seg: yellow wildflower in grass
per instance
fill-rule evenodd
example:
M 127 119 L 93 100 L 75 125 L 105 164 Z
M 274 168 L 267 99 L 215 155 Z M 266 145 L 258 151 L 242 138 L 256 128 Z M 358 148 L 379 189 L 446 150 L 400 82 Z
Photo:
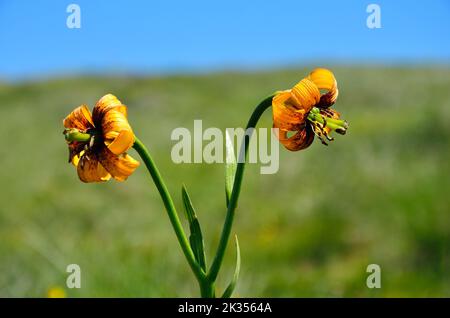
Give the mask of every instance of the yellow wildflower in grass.
M 47 298 L 66 298 L 67 296 L 65 291 L 63 288 L 55 286 L 56 287 L 51 287 L 47 292 Z
M 317 68 L 310 73 L 307 77 L 303 79 L 290 90 L 282 91 L 277 93 L 272 100 L 273 116 L 273 127 L 279 129 L 278 139 L 288 150 L 295 151 L 301 150 L 310 146 L 314 139 L 314 134 L 325 144 L 334 139 L 329 135 L 332 130 L 344 135 L 348 126 L 345 121 L 339 120 L 340 114 L 329 107 L 334 104 L 338 96 L 337 82 L 332 72 L 326 69 L 321 68 Z
M 86 105 L 81 105 L 71 112 L 63 121 L 66 136 L 79 133 L 87 133 L 91 137 L 83 141 L 77 141 L 68 139 L 69 153 L 69 162 L 72 162 L 77 168 L 78 175 L 81 181 L 86 182 L 100 182 L 109 180 L 112 177 L 118 181 L 122 181 L 132 174 L 140 163 L 126 153 L 134 144 L 135 138 L 127 119 L 127 107 L 120 102 L 114 95 L 109 94 L 102 97 L 95 105 L 92 115 Z

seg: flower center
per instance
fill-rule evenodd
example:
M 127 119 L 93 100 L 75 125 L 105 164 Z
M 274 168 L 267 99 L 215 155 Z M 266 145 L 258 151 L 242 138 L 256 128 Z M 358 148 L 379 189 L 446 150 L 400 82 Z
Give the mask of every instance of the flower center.
M 316 107 L 313 107 L 308 114 L 307 118 L 308 122 L 311 126 L 313 131 L 317 137 L 321 140 L 322 144 L 328 145 L 328 141 L 334 140 L 334 138 L 330 136 L 330 132 L 335 131 L 344 136 L 348 127 L 348 123 L 344 120 L 333 118 L 334 114 L 330 111 L 326 109 L 320 109 Z
M 74 141 L 82 143 L 86 144 L 85 145 L 85 150 L 89 150 L 90 149 L 95 150 L 96 147 L 102 143 L 102 135 L 98 131 L 94 129 L 90 129 L 86 132 L 82 132 L 75 128 L 69 128 L 71 129 L 66 129 L 62 132 L 65 136 L 66 141 L 70 142 L 74 142 Z

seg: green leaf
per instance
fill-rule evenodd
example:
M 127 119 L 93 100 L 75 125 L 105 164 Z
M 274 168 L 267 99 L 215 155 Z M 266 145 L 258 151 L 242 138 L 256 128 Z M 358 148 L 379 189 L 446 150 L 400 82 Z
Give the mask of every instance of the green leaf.
M 230 298 L 234 290 L 239 277 L 241 259 L 240 255 L 240 251 L 238 239 L 236 234 L 235 238 L 236 250 L 236 265 L 234 274 L 232 280 L 224 292 L 222 296 L 222 298 Z
M 199 223 L 191 200 L 184 185 L 182 187 L 182 198 L 187 218 L 189 223 L 190 231 L 189 241 L 194 254 L 196 260 L 202 269 L 206 272 L 206 265 L 204 249 L 204 243 L 201 228 Z
M 228 130 L 226 130 L 226 155 L 225 178 L 225 185 L 226 199 L 227 207 L 231 196 L 234 183 L 237 164 L 233 145 L 233 141 L 229 135 Z

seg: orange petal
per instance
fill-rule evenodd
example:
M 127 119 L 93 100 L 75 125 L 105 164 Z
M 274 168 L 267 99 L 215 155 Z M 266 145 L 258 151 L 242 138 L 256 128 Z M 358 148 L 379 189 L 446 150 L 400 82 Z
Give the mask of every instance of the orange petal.
M 123 113 L 119 111 L 115 108 L 107 111 L 104 115 L 101 123 L 103 135 L 105 143 L 112 152 L 117 155 L 121 154 L 125 152 L 130 148 L 131 148 L 134 142 L 134 135 L 130 126 L 127 119 Z
M 89 110 L 86 105 L 81 105 L 75 109 L 63 120 L 63 124 L 65 128 L 74 128 L 78 129 L 83 132 L 90 128 L 93 128 L 94 126 L 91 114 Z
M 315 83 L 318 88 L 321 89 L 325 89 L 329 91 L 333 89 L 336 85 L 337 87 L 336 81 L 334 75 L 330 70 L 322 68 L 316 68 L 309 74 L 308 79 Z
M 290 137 L 287 136 L 289 131 L 279 129 L 277 137 L 282 145 L 287 149 L 291 151 L 298 151 L 306 148 L 310 146 L 314 139 L 314 134 L 309 125 L 304 128 L 298 131 Z
M 281 129 L 292 130 L 296 130 L 303 125 L 305 112 L 296 101 L 292 97 L 291 91 L 286 91 L 278 94 L 274 97 L 272 101 L 272 105 L 273 121 L 276 126 Z
M 302 107 L 306 111 L 304 112 L 309 112 L 311 108 L 319 102 L 320 98 L 320 92 L 318 88 L 315 83 L 310 80 L 306 78 L 301 80 L 298 84 L 296 84 L 292 90 L 292 95 Z
M 139 162 L 132 158 L 132 157 L 125 153 L 119 156 L 115 155 L 106 147 L 102 147 L 101 151 L 97 155 L 100 162 L 107 171 L 111 174 L 113 178 L 119 181 L 123 181 L 127 179 L 128 175 L 129 177 L 139 165 Z
M 322 68 L 318 68 L 309 73 L 308 79 L 315 83 L 318 88 L 321 89 L 327 90 L 327 92 L 321 96 L 319 105 L 316 106 L 320 107 L 328 107 L 335 103 L 338 96 L 337 82 L 335 78 L 333 73 L 327 69 Z
M 126 108 L 117 97 L 111 94 L 106 94 L 108 95 L 103 96 L 96 104 L 93 110 L 93 119 L 94 123 L 98 126 L 100 126 L 103 117 L 106 112 L 111 109 L 115 109 L 120 112 L 122 112 L 125 117 L 127 117 L 127 113 Z
M 107 146 L 109 150 L 113 153 L 117 155 L 119 155 L 125 152 L 133 146 L 134 142 L 134 135 L 132 131 L 124 130 L 122 130 L 114 140 Z
M 109 180 L 111 176 L 103 167 L 93 154 L 83 154 L 77 163 L 77 169 L 78 175 L 80 180 L 87 183 L 94 182 L 101 182 Z

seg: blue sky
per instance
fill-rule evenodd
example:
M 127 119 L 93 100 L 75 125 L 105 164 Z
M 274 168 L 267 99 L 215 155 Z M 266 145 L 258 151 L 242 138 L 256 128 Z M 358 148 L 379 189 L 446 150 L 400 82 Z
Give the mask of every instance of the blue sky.
M 259 0 L 160 1 L 42 0 L 38 1 L 20 0 L 0 0 L 0 79 L 15 79 L 71 73 L 114 72 L 149 73 L 199 71 L 222 69 L 258 68 L 305 64 L 315 61 L 350 63 L 450 63 L 450 1 L 442 0 L 416 1 L 315 1 L 283 0 L 267 1 Z M 370 29 L 366 27 L 366 6 L 371 3 L 380 4 L 382 29 Z M 67 16 L 66 7 L 72 3 L 78 4 L 81 9 L 81 29 L 69 29 L 66 25 Z

